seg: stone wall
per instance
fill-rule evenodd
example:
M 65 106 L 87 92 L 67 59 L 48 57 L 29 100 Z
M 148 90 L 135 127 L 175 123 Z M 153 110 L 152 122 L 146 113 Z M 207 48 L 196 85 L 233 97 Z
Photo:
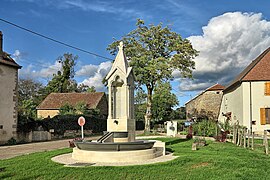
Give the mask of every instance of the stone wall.
M 17 138 L 17 142 L 32 142 L 47 141 L 52 139 L 52 136 L 50 132 L 44 131 L 31 131 L 28 133 L 18 133 Z
M 0 64 L 0 144 L 4 143 L 8 140 L 13 137 L 16 138 L 17 122 L 17 109 L 18 95 L 17 86 L 18 76 L 18 72 L 17 68 Z
M 211 119 L 216 120 L 218 119 L 219 111 L 221 103 L 222 97 L 222 91 L 206 91 L 204 92 L 192 100 L 187 103 L 186 106 L 187 119 L 197 118 L 198 119 Z

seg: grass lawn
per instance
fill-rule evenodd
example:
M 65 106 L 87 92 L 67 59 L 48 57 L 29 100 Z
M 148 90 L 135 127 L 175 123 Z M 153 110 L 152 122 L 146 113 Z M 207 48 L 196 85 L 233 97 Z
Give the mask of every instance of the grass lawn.
M 169 162 L 150 165 L 119 167 L 88 167 L 78 168 L 64 167 L 63 165 L 52 162 L 51 157 L 64 153 L 71 152 L 71 149 L 65 149 L 27 155 L 0 161 L 0 179 L 84 179 L 140 179 L 206 179 L 204 180 L 213 179 L 270 179 L 270 157 L 265 155 L 260 151 L 253 151 L 241 148 L 229 143 L 222 143 L 210 142 L 207 146 L 203 147 L 196 151 L 191 151 L 191 147 L 192 141 L 187 141 L 175 138 L 163 138 L 159 140 L 166 141 L 168 148 L 174 152 L 179 158 Z

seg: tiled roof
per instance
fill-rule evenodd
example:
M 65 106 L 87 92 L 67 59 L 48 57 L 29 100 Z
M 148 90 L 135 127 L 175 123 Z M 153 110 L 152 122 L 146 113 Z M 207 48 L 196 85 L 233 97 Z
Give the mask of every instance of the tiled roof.
M 6 65 L 15 67 L 20 69 L 22 67 L 15 62 L 10 56 L 8 56 L 10 55 L 5 52 L 1 52 L 0 50 L 0 64 L 4 64 Z
M 86 103 L 88 108 L 88 109 L 92 109 L 96 108 L 102 97 L 106 95 L 105 94 L 104 92 L 96 92 L 94 93 L 52 93 L 47 96 L 41 103 L 37 108 L 38 109 L 61 109 L 59 108 L 66 104 L 67 104 L 75 106 L 77 103 L 82 102 Z
M 270 79 L 270 52 L 270 48 L 268 48 L 254 60 L 237 76 L 225 89 L 225 91 L 244 81 L 269 81 Z
M 206 91 L 210 91 L 223 90 L 225 89 L 225 87 L 219 84 L 216 84 L 211 87 L 207 89 L 206 90 Z

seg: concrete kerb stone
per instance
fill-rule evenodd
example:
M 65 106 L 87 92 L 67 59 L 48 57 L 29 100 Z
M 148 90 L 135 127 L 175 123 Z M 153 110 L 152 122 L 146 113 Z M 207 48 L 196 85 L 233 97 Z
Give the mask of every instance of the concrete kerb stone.
M 158 163 L 170 161 L 175 159 L 179 157 L 177 156 L 173 156 L 173 153 L 169 153 L 164 156 L 161 156 L 153 159 L 141 161 L 131 162 L 119 162 L 115 163 L 101 162 L 97 163 L 93 162 L 80 162 L 76 160 L 72 159 L 72 153 L 67 153 L 69 154 L 65 154 L 53 157 L 52 160 L 53 161 L 57 163 L 64 164 L 65 167 L 77 167 L 96 166 L 125 166 L 140 165 L 144 165 Z

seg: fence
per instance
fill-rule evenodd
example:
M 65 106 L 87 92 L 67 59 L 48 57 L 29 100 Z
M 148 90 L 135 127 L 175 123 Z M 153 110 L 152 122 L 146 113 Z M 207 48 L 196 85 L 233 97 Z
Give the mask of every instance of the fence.
M 234 125 L 232 131 L 232 135 L 230 136 L 231 142 L 235 144 L 240 147 L 242 147 L 253 150 L 259 150 L 264 151 L 265 154 L 269 154 L 269 145 L 268 141 L 267 130 L 264 130 L 264 134 L 262 135 L 256 134 L 253 132 L 249 132 L 251 131 L 246 128 L 241 128 L 237 125 Z

